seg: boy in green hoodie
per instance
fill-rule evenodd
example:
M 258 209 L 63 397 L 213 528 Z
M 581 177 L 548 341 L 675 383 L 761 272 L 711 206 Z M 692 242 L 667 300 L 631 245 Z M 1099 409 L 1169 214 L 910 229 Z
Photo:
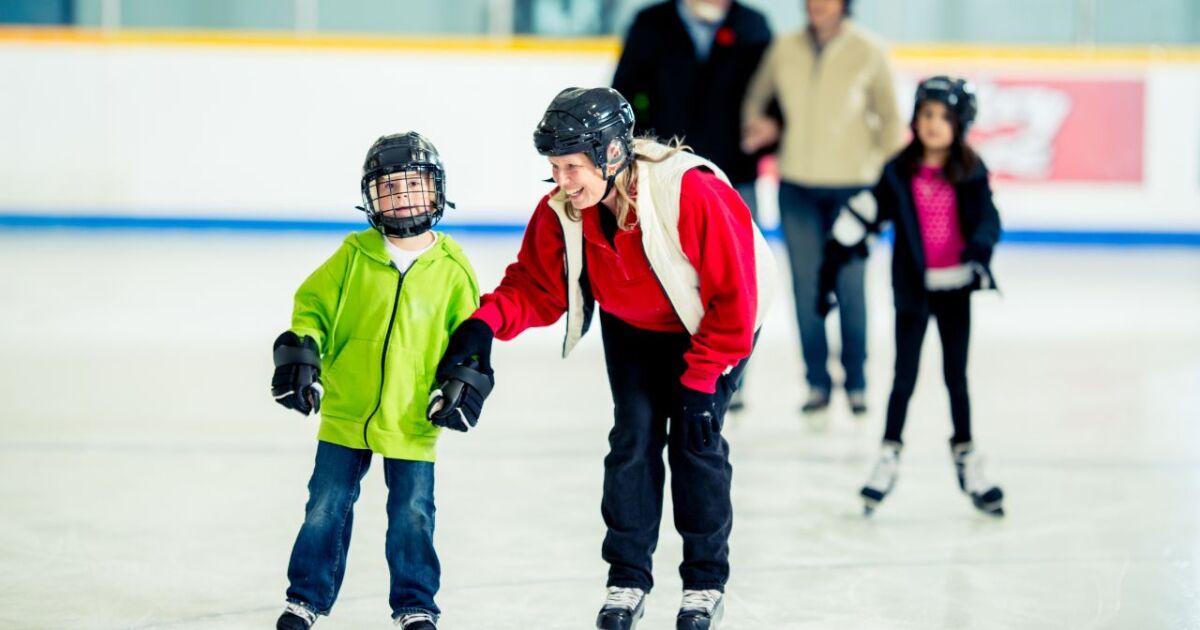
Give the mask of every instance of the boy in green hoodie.
M 440 566 L 432 541 L 435 508 L 433 500 L 435 445 L 442 426 L 463 431 L 474 426 L 491 385 L 490 364 L 435 378 L 436 367 L 452 332 L 479 307 L 479 291 L 473 271 L 460 247 L 449 236 L 432 230 L 446 208 L 444 168 L 436 148 L 417 132 L 383 136 L 370 147 L 363 167 L 362 188 L 369 229 L 350 234 L 332 257 L 311 274 L 296 292 L 291 328 L 275 340 L 272 391 L 278 403 L 303 414 L 320 413 L 319 439 L 304 523 L 295 542 L 288 570 L 287 606 L 277 623 L 278 630 L 305 630 L 332 608 L 343 579 L 358 489 L 375 453 L 382 456 L 388 494 L 386 552 L 391 575 L 390 605 L 395 623 L 405 630 L 434 630 L 440 613 L 433 600 L 439 586 Z

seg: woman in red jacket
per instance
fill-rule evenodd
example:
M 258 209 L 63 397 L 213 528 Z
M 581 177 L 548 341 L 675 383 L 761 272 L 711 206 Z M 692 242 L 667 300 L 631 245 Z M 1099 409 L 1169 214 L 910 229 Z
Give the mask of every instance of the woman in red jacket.
M 665 471 L 661 452 L 666 447 L 672 472 L 675 522 L 684 542 L 684 560 L 680 568 L 684 589 L 677 628 L 715 628 L 722 612 L 722 597 L 728 573 L 728 541 L 732 520 L 728 444 L 720 434 L 727 405 L 751 350 L 773 279 L 774 262 L 744 203 L 718 168 L 697 155 L 633 136 L 634 115 L 626 100 L 610 88 L 570 88 L 560 93 L 551 103 L 533 135 L 538 152 L 548 157 L 555 186 L 539 203 L 527 227 L 518 256 L 495 291 L 482 297 L 480 309 L 455 332 L 439 368 L 439 376 L 475 359 L 481 371 L 489 374 L 492 337 L 508 340 L 530 327 L 550 325 L 567 314 L 564 357 L 589 327 L 594 303 L 599 303 L 602 334 L 615 410 L 605 471 L 602 513 L 608 529 L 601 554 L 610 565 L 607 597 L 597 619 L 597 628 L 630 628 L 643 613 L 644 597 L 652 588 L 651 561 L 661 516 Z

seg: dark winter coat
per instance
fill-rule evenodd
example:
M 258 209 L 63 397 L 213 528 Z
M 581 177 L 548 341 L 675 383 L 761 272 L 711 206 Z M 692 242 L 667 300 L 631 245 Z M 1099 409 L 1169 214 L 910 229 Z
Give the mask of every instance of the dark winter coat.
M 757 156 L 744 154 L 741 150 L 741 108 L 747 85 L 771 40 L 771 34 L 765 16 L 734 1 L 717 32 L 708 59 L 698 60 L 692 39 L 679 13 L 675 0 L 668 1 L 650 6 L 638 13 L 628 33 L 612 84 L 634 107 L 638 133 L 652 133 L 663 140 L 679 135 L 698 154 L 713 161 L 736 184 L 751 182 L 756 178 Z
M 885 166 L 880 180 L 873 190 L 879 209 L 879 222 L 892 221 L 894 228 L 892 275 L 895 306 L 898 311 L 922 310 L 926 306 L 927 292 L 925 285 L 926 267 L 921 233 L 912 191 L 912 179 L 904 175 L 898 159 L 894 159 Z M 992 252 L 1001 235 L 1001 225 L 998 212 L 993 200 L 986 167 L 981 161 L 972 173 L 961 182 L 954 186 L 960 226 L 966 246 L 963 258 L 980 263 L 986 271 L 991 287 L 996 288 L 990 265 Z M 972 288 L 979 288 L 978 281 Z

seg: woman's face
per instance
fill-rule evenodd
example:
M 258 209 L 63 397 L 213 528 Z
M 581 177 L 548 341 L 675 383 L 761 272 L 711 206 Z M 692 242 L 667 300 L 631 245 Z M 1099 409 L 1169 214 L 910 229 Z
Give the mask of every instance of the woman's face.
M 919 107 L 915 123 L 915 132 L 924 147 L 928 150 L 940 151 L 948 149 L 952 144 L 954 137 L 954 127 L 952 114 L 946 105 L 937 101 L 924 101 Z
M 552 156 L 548 157 L 551 167 L 553 180 L 565 194 L 573 207 L 580 209 L 593 206 L 601 202 L 608 183 L 600 170 L 584 152 L 560 156 Z

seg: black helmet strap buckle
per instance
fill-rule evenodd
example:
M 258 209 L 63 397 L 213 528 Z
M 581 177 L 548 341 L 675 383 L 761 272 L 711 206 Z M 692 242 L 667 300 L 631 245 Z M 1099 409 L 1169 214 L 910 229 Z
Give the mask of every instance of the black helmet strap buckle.
M 624 147 L 625 155 L 620 165 L 612 175 L 606 177 L 606 187 L 604 192 L 600 198 L 602 200 L 607 199 L 609 195 L 613 190 L 615 186 L 617 177 L 623 172 L 628 169 L 633 162 L 632 147 Z M 604 168 L 607 169 L 607 159 Z

